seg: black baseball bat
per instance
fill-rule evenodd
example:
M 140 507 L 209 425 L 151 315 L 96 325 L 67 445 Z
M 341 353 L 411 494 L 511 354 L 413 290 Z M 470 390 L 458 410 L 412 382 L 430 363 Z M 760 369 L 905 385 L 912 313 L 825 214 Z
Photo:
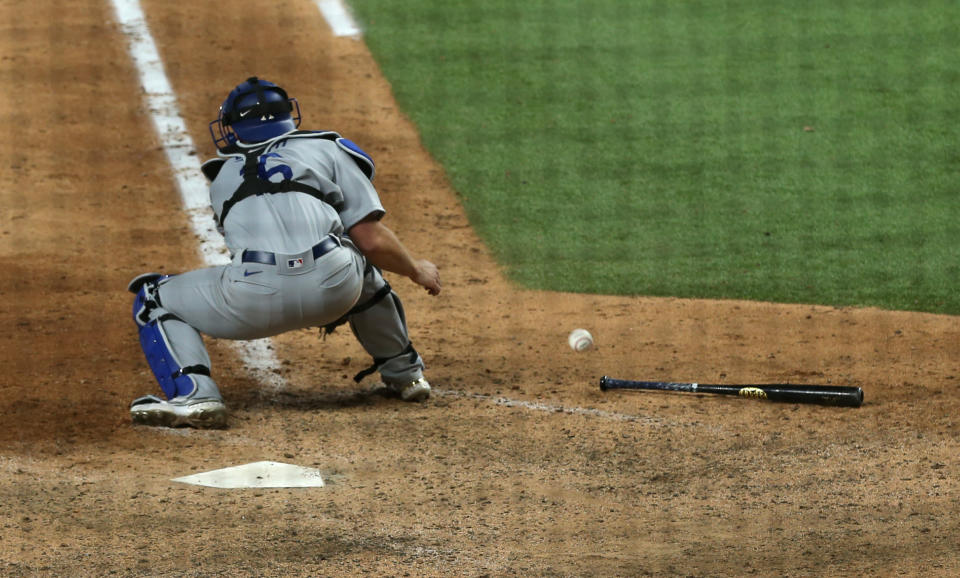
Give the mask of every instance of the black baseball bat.
M 600 390 L 605 391 L 611 389 L 655 390 L 726 395 L 736 395 L 749 398 L 766 399 L 773 401 L 799 403 L 810 403 L 835 406 L 858 407 L 862 405 L 864 395 L 861 387 L 845 386 L 831 386 L 784 384 L 727 385 L 628 380 L 611 378 L 604 375 L 600 380 Z

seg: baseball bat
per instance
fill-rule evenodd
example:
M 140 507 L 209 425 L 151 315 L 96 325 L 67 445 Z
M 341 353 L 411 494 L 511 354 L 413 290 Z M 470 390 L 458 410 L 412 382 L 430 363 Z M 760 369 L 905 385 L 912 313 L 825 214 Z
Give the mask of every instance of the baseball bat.
M 863 401 L 863 388 L 850 386 L 829 386 L 786 384 L 727 385 L 628 380 L 611 378 L 604 375 L 600 381 L 600 390 L 605 391 L 611 389 L 655 390 L 726 395 L 737 395 L 741 397 L 796 403 L 809 403 L 834 406 L 855 407 L 861 406 Z

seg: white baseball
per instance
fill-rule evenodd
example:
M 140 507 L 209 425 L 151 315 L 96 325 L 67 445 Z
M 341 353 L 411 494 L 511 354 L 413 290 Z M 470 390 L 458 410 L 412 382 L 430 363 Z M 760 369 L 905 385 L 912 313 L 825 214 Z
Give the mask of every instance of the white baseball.
M 589 331 L 577 328 L 571 332 L 568 338 L 568 342 L 571 348 L 576 351 L 583 351 L 589 348 L 593 345 L 593 338 Z

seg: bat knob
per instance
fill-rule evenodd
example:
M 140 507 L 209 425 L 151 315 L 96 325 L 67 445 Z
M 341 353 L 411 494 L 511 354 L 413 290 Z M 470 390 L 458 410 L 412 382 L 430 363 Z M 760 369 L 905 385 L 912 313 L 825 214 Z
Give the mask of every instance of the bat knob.
M 607 376 L 603 376 L 600 380 L 599 384 L 601 391 L 605 391 L 607 388 L 607 381 L 608 377 Z

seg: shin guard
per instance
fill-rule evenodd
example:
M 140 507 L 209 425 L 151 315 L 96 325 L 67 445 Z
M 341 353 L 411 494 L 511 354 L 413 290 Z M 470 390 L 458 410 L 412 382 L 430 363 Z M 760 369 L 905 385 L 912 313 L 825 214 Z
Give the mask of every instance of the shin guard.
M 140 327 L 139 335 L 141 345 L 148 363 L 165 395 L 169 399 L 182 396 L 190 396 L 194 391 L 196 386 L 189 374 L 210 375 L 209 368 L 199 365 L 184 367 L 177 361 L 161 322 L 167 319 L 160 317 Z
M 182 324 L 188 333 L 180 339 L 193 340 L 195 332 L 173 315 L 163 310 L 158 297 L 158 284 L 166 277 L 156 274 L 147 274 L 138 277 L 131 283 L 129 289 L 136 294 L 132 311 L 134 319 L 139 328 L 139 340 L 149 366 L 167 399 L 184 396 L 189 396 L 196 391 L 197 385 L 191 375 L 201 375 L 210 376 L 209 365 L 199 364 L 184 366 L 175 354 L 173 345 L 163 324 Z M 199 341 L 199 335 L 194 339 Z

